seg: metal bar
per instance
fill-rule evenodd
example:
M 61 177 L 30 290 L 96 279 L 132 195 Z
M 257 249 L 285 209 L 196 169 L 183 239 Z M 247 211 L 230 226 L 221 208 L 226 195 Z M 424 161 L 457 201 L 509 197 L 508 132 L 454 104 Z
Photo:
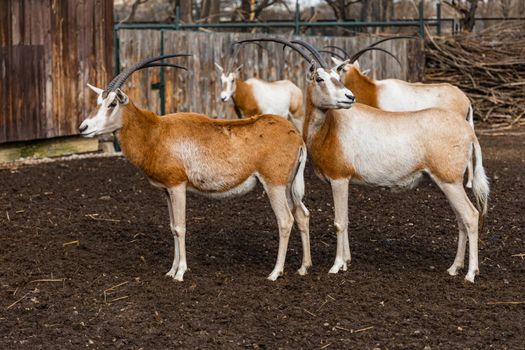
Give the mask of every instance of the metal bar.
M 296 24 L 293 22 L 276 21 L 276 22 L 242 23 L 219 23 L 179 24 L 178 27 L 173 24 L 149 23 L 139 23 L 133 24 L 129 23 L 117 24 L 114 26 L 118 29 L 154 29 L 158 30 L 162 29 L 167 30 L 188 29 L 209 28 L 253 28 L 276 27 L 283 27 L 294 28 Z M 421 20 L 390 20 L 392 21 L 350 22 L 339 22 L 335 21 L 319 22 L 299 22 L 299 27 L 411 27 L 421 27 Z M 433 19 L 423 21 L 426 25 L 433 26 L 437 26 L 437 21 Z
M 170 30 L 187 29 L 210 28 L 227 28 L 282 27 L 295 28 L 296 24 L 295 21 L 283 21 L 252 23 L 235 22 L 221 23 L 196 23 L 190 24 L 180 23 L 180 19 L 178 23 L 146 23 L 126 23 L 116 24 L 114 27 L 115 30 L 126 29 L 161 29 Z M 437 26 L 445 22 L 453 22 L 454 18 L 440 18 L 441 23 L 435 19 L 429 19 L 419 18 L 416 20 L 400 20 L 378 21 L 366 22 L 354 21 L 340 22 L 334 21 L 312 22 L 298 22 L 299 27 L 408 27 L 412 26 L 421 28 L 422 24 L 429 26 Z M 490 18 L 480 17 L 475 20 L 502 20 L 505 18 Z M 511 17 L 510 20 L 525 20 L 525 17 Z
M 180 9 L 179 4 L 177 4 L 176 9 L 175 26 L 175 30 L 178 30 L 180 25 Z
M 295 13 L 295 28 L 294 33 L 295 35 L 299 35 L 300 31 L 300 9 L 299 0 L 296 0 Z
M 115 76 L 119 74 L 120 72 L 120 46 L 119 29 L 115 27 L 114 28 L 114 43 L 115 49 L 114 53 L 115 57 L 114 56 L 115 62 Z
M 114 30 L 114 43 L 115 49 L 114 47 L 115 69 L 115 76 L 119 74 L 120 72 L 120 45 L 119 30 L 115 25 Z M 120 152 L 121 148 L 119 143 L 115 131 L 113 134 L 113 145 L 116 152 Z
M 425 35 L 425 31 L 424 12 L 424 0 L 420 0 L 419 5 L 419 36 L 424 39 Z
M 165 115 L 166 113 L 166 108 L 165 103 L 166 105 L 165 86 L 165 68 L 161 66 L 160 69 L 160 81 L 159 85 L 160 105 L 160 111 L 161 115 Z M 164 55 L 164 30 L 160 30 L 160 56 Z
M 442 25 L 441 20 L 441 1 L 438 1 L 436 4 L 436 10 L 437 24 L 436 28 L 438 37 L 439 36 L 441 36 Z
M 501 21 L 502 20 L 525 20 L 525 17 L 502 17 L 504 18 L 496 17 L 475 17 L 476 21 L 480 20 L 484 21 L 497 20 Z

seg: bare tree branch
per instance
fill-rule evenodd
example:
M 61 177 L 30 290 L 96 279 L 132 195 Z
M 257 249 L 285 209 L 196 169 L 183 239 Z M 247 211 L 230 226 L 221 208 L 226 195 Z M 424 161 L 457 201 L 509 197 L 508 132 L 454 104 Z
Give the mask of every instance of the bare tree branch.
M 130 14 L 119 23 L 131 22 L 134 18 L 137 10 L 139 6 L 147 2 L 149 0 L 134 0 L 133 4 L 131 6 Z

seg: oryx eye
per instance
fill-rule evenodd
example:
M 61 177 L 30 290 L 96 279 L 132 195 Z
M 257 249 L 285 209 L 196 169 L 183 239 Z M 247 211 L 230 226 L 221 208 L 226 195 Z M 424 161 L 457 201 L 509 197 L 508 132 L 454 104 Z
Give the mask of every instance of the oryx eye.
M 115 108 L 117 104 L 117 101 L 116 100 L 112 100 L 114 101 L 107 107 L 110 108 Z
M 316 77 L 316 82 L 320 83 L 324 81 L 324 79 L 320 77 Z

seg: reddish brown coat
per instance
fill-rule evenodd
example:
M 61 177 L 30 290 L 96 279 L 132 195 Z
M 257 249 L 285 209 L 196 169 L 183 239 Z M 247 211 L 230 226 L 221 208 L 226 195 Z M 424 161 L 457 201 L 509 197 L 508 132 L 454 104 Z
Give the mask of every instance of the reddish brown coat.
M 172 187 L 187 181 L 189 186 L 200 189 L 199 183 L 191 183 L 180 157 L 173 150 L 173 144 L 182 139 L 189 139 L 203 148 L 210 164 L 215 164 L 227 170 L 229 175 L 236 177 L 232 188 L 240 184 L 256 172 L 268 185 L 285 185 L 289 183 L 298 160 L 299 150 L 304 144 L 300 135 L 291 123 L 281 117 L 272 115 L 262 115 L 245 119 L 235 120 L 211 119 L 204 115 L 193 113 L 177 113 L 160 117 L 151 112 L 138 108 L 130 102 L 122 107 L 123 125 L 119 133 L 119 139 L 124 153 L 129 160 L 144 171 L 150 179 L 166 187 Z

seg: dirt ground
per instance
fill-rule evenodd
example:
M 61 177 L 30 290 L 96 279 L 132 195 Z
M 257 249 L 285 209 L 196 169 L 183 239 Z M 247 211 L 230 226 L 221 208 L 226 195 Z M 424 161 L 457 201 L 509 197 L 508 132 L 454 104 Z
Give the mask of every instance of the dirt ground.
M 427 180 L 416 191 L 394 193 L 384 189 L 350 187 L 350 241 L 353 260 L 349 270 L 332 276 L 327 273 L 336 254 L 332 203 L 329 187 L 313 176 L 311 169 L 307 169 L 307 205 L 312 213 L 311 232 L 314 267 L 304 278 L 294 273 L 300 265 L 301 249 L 298 231 L 293 230 L 284 276 L 275 283 L 265 279 L 275 264 L 278 240 L 275 220 L 261 186 L 247 196 L 219 201 L 188 195 L 187 229 L 188 271 L 182 284 L 164 276 L 171 266 L 173 245 L 164 193 L 150 186 L 140 171 L 121 158 L 103 158 L 51 163 L 0 171 L 0 348 L 96 348 L 153 349 L 170 348 L 441 349 L 525 349 L 525 285 L 524 184 L 525 146 L 523 136 L 481 137 L 485 165 L 493 182 L 487 230 L 480 235 L 480 274 L 474 285 L 463 282 L 464 275 L 452 277 L 445 273 L 456 253 L 457 231 L 453 213 L 437 188 Z

